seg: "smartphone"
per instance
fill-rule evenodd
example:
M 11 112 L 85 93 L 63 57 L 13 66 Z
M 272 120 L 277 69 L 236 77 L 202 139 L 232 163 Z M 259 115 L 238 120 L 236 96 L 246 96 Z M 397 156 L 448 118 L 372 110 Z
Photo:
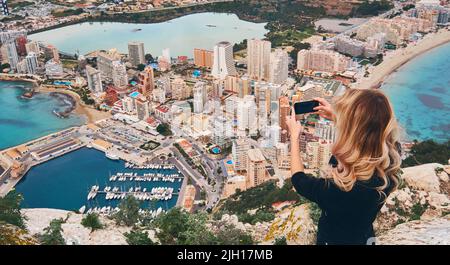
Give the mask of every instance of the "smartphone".
M 315 112 L 317 112 L 313 109 L 318 106 L 319 106 L 319 103 L 320 102 L 312 100 L 314 101 L 296 102 L 294 105 L 295 116 L 296 115 L 297 115 Z

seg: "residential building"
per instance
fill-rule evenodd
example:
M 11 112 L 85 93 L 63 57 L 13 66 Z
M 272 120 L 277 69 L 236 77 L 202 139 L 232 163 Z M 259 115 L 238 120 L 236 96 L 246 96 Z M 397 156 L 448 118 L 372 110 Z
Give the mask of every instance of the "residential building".
M 248 150 L 250 150 L 250 144 L 247 138 L 240 138 L 233 140 L 232 147 L 232 157 L 235 171 L 240 172 L 245 171 L 247 170 Z
M 153 91 L 155 87 L 154 76 L 154 72 L 152 67 L 151 66 L 147 66 L 143 71 L 138 74 L 138 86 L 140 93 L 144 95 L 147 98 L 151 98 L 152 92 Z
M 202 113 L 204 109 L 204 105 L 206 104 L 207 98 L 207 90 L 206 83 L 204 82 L 199 81 L 194 85 L 193 94 L 193 107 L 194 113 Z
M 143 97 L 138 97 L 136 100 L 136 109 L 137 115 L 139 120 L 147 120 L 149 117 L 149 112 L 150 114 L 149 107 L 149 103 L 146 98 L 142 96 Z
M 290 114 L 291 107 L 289 102 L 289 98 L 285 96 L 283 96 L 279 98 L 279 124 L 281 128 L 281 132 L 280 139 L 282 143 L 286 143 L 289 139 L 289 130 L 286 122 L 287 118 Z
M 289 63 L 289 58 L 288 53 L 279 48 L 270 54 L 269 77 L 269 82 L 271 83 L 278 84 L 282 84 L 287 80 L 289 71 L 288 67 Z
M 29 52 L 25 59 L 26 60 L 27 72 L 27 73 L 31 74 L 35 74 L 38 67 L 38 59 L 36 53 L 32 52 Z
M 266 175 L 266 160 L 261 150 L 259 149 L 250 149 L 247 153 L 248 157 L 247 166 L 247 188 L 249 188 L 257 186 L 263 183 L 267 180 Z
M 212 68 L 213 64 L 213 60 L 214 55 L 213 51 L 211 51 L 203 49 L 196 49 L 198 48 L 194 49 L 194 62 L 195 66 L 200 67 Z
M 215 45 L 214 50 L 214 59 L 212 71 L 211 73 L 213 77 L 221 79 L 225 79 L 229 75 L 236 75 L 237 73 L 234 63 L 233 52 L 233 46 L 230 42 L 222 41 Z
M 9 64 L 10 64 L 12 70 L 17 70 L 17 65 L 19 62 L 19 57 L 18 55 L 16 46 L 14 42 L 12 41 L 8 42 L 10 43 L 6 43 L 6 50 Z
M 30 41 L 32 42 L 29 42 L 25 44 L 25 48 L 27 53 L 33 52 L 37 54 L 38 56 L 40 53 L 40 49 L 39 42 L 35 41 Z
M 118 88 L 119 89 L 123 89 L 127 87 L 128 85 L 128 77 L 125 64 L 119 60 L 112 62 L 112 79 L 114 86 Z
M 102 82 L 101 75 L 100 71 L 94 68 L 89 65 L 87 65 L 86 68 L 86 73 L 88 85 L 89 90 L 94 93 L 99 93 L 103 92 L 103 87 Z
M 186 83 L 181 77 L 177 77 L 173 79 L 171 83 L 172 99 L 179 100 L 183 100 L 187 99 L 192 96 L 192 90 L 190 86 L 186 85 Z
M 350 63 L 350 58 L 333 51 L 327 50 L 302 50 L 298 52 L 297 67 L 298 70 L 309 71 L 320 71 L 332 73 L 337 72 L 342 72 L 346 70 Z
M 142 42 L 129 42 L 128 45 L 128 52 L 130 63 L 135 67 L 139 65 L 140 64 L 144 64 L 146 63 L 145 58 L 144 43 Z
M 258 80 L 264 80 L 269 81 L 269 69 L 271 53 L 271 42 L 263 40 L 255 39 L 248 39 L 247 42 L 247 71 L 250 78 Z
M 45 71 L 47 76 L 51 78 L 56 78 L 60 77 L 64 74 L 62 65 L 60 62 L 53 59 L 51 59 L 47 61 L 45 65 Z
M 119 60 L 120 60 L 120 54 L 114 49 L 111 50 L 107 52 L 99 52 L 97 56 L 97 67 L 99 71 L 100 71 L 102 75 L 102 79 L 108 81 L 112 81 L 113 75 L 113 62 Z

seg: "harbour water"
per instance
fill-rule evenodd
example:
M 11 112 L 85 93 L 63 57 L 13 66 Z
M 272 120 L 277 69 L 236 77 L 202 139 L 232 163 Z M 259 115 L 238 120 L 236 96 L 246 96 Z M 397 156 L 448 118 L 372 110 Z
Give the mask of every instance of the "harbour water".
M 73 126 L 81 125 L 84 121 L 84 117 L 79 116 L 72 114 L 67 118 L 58 118 L 52 110 L 61 111 L 69 107 L 67 102 L 45 93 L 37 94 L 31 99 L 23 99 L 21 96 L 25 88 L 33 86 L 31 83 L 23 82 L 14 82 L 0 81 L 0 133 L 1 137 L 0 144 L 0 149 L 8 148 L 67 128 Z
M 433 139 L 440 142 L 450 140 L 450 76 L 449 72 L 450 66 L 450 43 L 429 51 L 412 60 L 400 68 L 388 78 L 381 88 L 390 98 L 394 106 L 395 113 L 400 123 L 407 133 L 407 140 L 420 140 Z
M 235 14 L 215 13 L 200 13 L 185 16 L 161 23 L 145 24 L 134 24 L 128 23 L 106 22 L 81 23 L 30 35 L 30 39 L 37 40 L 52 44 L 62 51 L 72 53 L 85 54 L 95 50 L 116 48 L 123 53 L 128 53 L 127 44 L 131 41 L 140 41 L 144 42 L 146 53 L 159 56 L 164 48 L 170 48 L 172 58 L 181 55 L 193 56 L 193 48 L 199 48 L 212 49 L 217 42 L 226 40 L 232 43 L 237 43 L 248 38 L 263 38 L 267 31 L 264 27 L 267 23 L 254 23 L 241 20 Z
M 135 169 L 125 168 L 125 163 L 121 160 L 111 160 L 105 157 L 104 153 L 94 149 L 84 148 L 80 149 L 49 161 L 45 163 L 32 168 L 16 186 L 16 190 L 24 195 L 24 201 L 22 206 L 25 208 L 52 208 L 70 210 L 77 210 L 84 205 L 88 208 L 101 207 L 107 206 L 116 207 L 120 200 L 105 200 L 105 194 L 99 194 L 92 200 L 87 201 L 87 196 L 92 186 L 96 185 L 100 186 L 100 192 L 107 186 L 116 187 L 127 191 L 131 188 L 140 187 L 149 191 L 154 187 L 171 187 L 176 194 L 181 187 L 182 183 L 177 179 L 173 182 L 151 181 L 142 182 L 130 181 L 118 181 L 110 182 L 109 177 L 119 172 L 132 172 L 142 175 L 146 173 L 154 173 L 159 171 L 154 169 Z M 142 202 L 141 207 L 154 209 L 161 208 L 165 210 L 175 206 L 178 196 L 173 194 L 173 199 L 160 201 L 148 201 Z M 179 171 L 176 168 L 163 171 L 167 174 L 177 173 Z

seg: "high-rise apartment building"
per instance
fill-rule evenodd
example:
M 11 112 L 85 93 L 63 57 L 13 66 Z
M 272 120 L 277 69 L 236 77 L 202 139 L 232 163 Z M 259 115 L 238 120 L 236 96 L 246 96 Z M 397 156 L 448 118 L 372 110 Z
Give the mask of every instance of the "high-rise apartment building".
M 282 143 L 286 143 L 288 140 L 289 136 L 289 132 L 286 121 L 287 117 L 290 115 L 290 111 L 291 107 L 290 106 L 288 97 L 284 96 L 283 96 L 279 98 L 279 124 L 281 128 L 281 132 L 280 139 Z
M 136 107 L 137 115 L 139 120 L 147 120 L 149 117 L 149 106 L 148 102 L 146 98 L 142 96 L 143 97 L 138 97 L 136 100 Z
M 88 85 L 89 90 L 94 93 L 99 93 L 103 92 L 103 87 L 102 82 L 101 75 L 100 71 L 88 65 L 86 67 L 86 73 L 87 77 Z
M 37 56 L 40 52 L 40 50 L 39 43 L 36 41 L 33 41 L 29 42 L 25 44 L 25 48 L 27 53 L 33 52 L 37 54 Z
M 211 51 L 203 49 L 196 49 L 198 48 L 194 49 L 194 63 L 197 67 L 201 67 L 212 68 L 213 64 L 213 59 L 214 55 L 213 51 Z
M 257 106 L 255 102 L 255 99 L 253 95 L 247 95 L 239 101 L 237 107 L 237 126 L 239 130 L 243 131 L 247 131 L 251 134 L 256 133 L 258 120 L 257 111 Z
M 9 64 L 10 64 L 12 70 L 17 70 L 17 65 L 19 61 L 19 57 L 17 51 L 15 43 L 12 41 L 8 43 L 7 42 L 6 47 L 7 55 Z
M 125 64 L 119 60 L 112 62 L 112 78 L 114 86 L 119 89 L 123 89 L 127 87 L 128 85 L 128 77 Z
M 248 158 L 247 165 L 247 187 L 249 188 L 257 186 L 263 183 L 267 180 L 266 175 L 266 160 L 260 149 L 251 149 L 247 151 Z
M 22 35 L 16 38 L 16 43 L 17 51 L 20 57 L 21 56 L 26 56 L 27 52 L 26 47 L 27 41 L 27 37 L 24 35 Z
M 261 80 L 269 80 L 269 70 L 271 50 L 271 42 L 263 40 L 255 39 L 248 39 L 247 42 L 247 66 L 248 74 L 252 79 Z
M 206 104 L 207 98 L 207 88 L 205 82 L 198 81 L 194 86 L 193 91 L 193 105 L 194 113 L 202 113 L 204 109 L 204 105 Z
M 38 67 L 38 60 L 37 55 L 33 52 L 29 52 L 25 59 L 26 60 L 27 72 L 27 73 L 31 74 L 35 74 Z
M 144 43 L 142 42 L 129 42 L 128 45 L 129 59 L 131 64 L 135 67 L 139 65 L 140 64 L 145 64 L 145 58 Z
M 269 77 L 269 82 L 271 83 L 278 84 L 282 84 L 287 80 L 288 76 L 289 68 L 288 70 L 289 62 L 289 57 L 286 51 L 284 51 L 281 49 L 276 49 L 275 51 L 270 54 Z
M 192 89 L 188 86 L 187 86 L 185 81 L 181 78 L 179 77 L 177 77 L 173 79 L 171 83 L 172 99 L 179 100 L 184 100 L 188 98 L 192 95 Z
M 115 50 L 111 50 L 107 52 L 99 52 L 97 58 L 97 67 L 100 72 L 101 72 L 103 81 L 104 80 L 111 81 L 113 76 L 113 62 L 119 60 L 120 60 L 120 54 Z
M 59 62 L 60 58 L 59 56 L 59 52 L 57 48 L 55 46 L 51 45 L 47 45 L 45 48 L 45 56 L 46 60 L 48 60 L 52 59 L 56 62 Z
M 212 71 L 211 73 L 213 77 L 221 79 L 225 79 L 229 75 L 236 75 L 237 73 L 234 63 L 233 52 L 233 46 L 230 42 L 222 41 L 215 45 L 214 50 L 214 61 Z
M 233 140 L 232 147 L 232 154 L 234 169 L 239 172 L 245 171 L 247 170 L 248 150 L 250 150 L 250 144 L 247 138 L 240 138 Z
M 342 72 L 346 70 L 350 63 L 350 58 L 333 51 L 327 50 L 302 50 L 298 52 L 297 65 L 297 70 L 316 71 L 321 71 L 333 73 L 334 72 Z
M 143 71 L 138 74 L 138 86 L 140 93 L 146 97 L 146 98 L 150 98 L 153 91 L 155 87 L 154 74 L 153 68 L 151 66 L 147 66 Z

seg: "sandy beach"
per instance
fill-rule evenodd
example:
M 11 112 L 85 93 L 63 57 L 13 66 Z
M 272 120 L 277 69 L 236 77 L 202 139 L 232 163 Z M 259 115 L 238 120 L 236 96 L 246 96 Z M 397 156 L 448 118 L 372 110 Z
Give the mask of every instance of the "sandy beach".
M 64 89 L 59 89 L 46 86 L 40 86 L 39 88 L 39 92 L 52 92 L 63 93 L 71 96 L 75 101 L 76 106 L 73 112 L 79 115 L 84 115 L 87 119 L 87 123 L 93 123 L 100 120 L 111 117 L 111 115 L 109 112 L 101 111 L 97 110 L 90 106 L 85 105 L 78 94 L 72 91 Z
M 425 35 L 423 39 L 414 44 L 407 45 L 408 47 L 399 49 L 387 54 L 384 58 L 383 62 L 377 66 L 369 68 L 369 77 L 360 79 L 353 87 L 362 89 L 379 88 L 388 76 L 397 69 L 409 61 L 419 55 L 434 48 L 444 44 L 450 42 L 450 31 L 446 29 L 443 29 L 438 32 Z

